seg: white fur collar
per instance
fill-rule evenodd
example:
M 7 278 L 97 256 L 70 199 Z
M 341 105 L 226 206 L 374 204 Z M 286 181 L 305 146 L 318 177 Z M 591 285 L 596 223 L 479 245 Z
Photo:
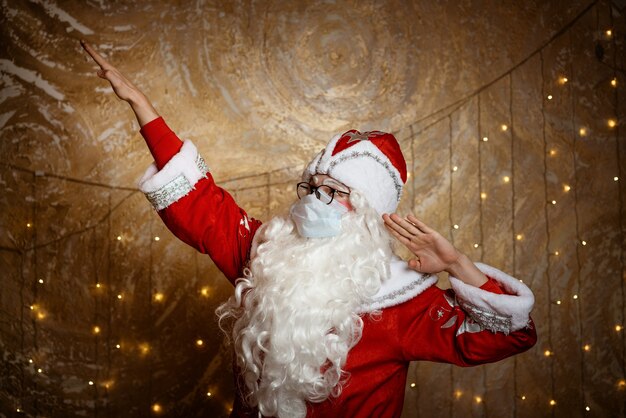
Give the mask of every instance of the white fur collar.
M 373 297 L 371 301 L 363 305 L 359 309 L 359 313 L 364 313 L 401 304 L 415 297 L 436 283 L 438 279 L 436 275 L 421 274 L 409 268 L 407 262 L 393 255 L 390 265 L 390 278 L 383 283 L 378 293 Z

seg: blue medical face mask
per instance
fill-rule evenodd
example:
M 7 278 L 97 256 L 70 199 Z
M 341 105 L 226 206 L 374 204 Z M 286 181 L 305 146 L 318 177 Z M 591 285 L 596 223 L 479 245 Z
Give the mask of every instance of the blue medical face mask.
M 303 197 L 291 207 L 290 215 L 295 224 L 298 231 L 301 236 L 307 238 L 323 238 L 337 236 L 341 231 L 341 218 L 349 209 L 334 200 L 329 204 L 326 204 L 317 199 L 314 193 Z

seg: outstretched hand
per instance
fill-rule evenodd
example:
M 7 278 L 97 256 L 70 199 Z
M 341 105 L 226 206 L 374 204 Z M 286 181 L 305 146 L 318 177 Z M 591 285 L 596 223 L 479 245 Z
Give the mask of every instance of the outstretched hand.
M 155 109 L 145 95 L 116 68 L 108 62 L 85 41 L 81 39 L 80 44 L 84 49 L 100 67 L 96 74 L 110 83 L 115 93 L 120 99 L 128 102 L 135 113 L 140 126 L 142 126 L 159 116 Z
M 137 87 L 133 84 L 116 68 L 104 59 L 99 53 L 94 50 L 92 46 L 87 43 L 83 40 L 80 40 L 81 45 L 84 49 L 100 67 L 96 74 L 100 77 L 109 81 L 116 95 L 121 99 L 129 102 L 136 99 L 141 93 Z
M 410 250 L 416 257 L 409 260 L 409 267 L 421 273 L 438 273 L 444 271 L 449 271 L 454 264 L 458 262 L 461 254 L 449 241 L 436 231 L 432 229 L 412 215 L 402 218 L 396 214 L 388 215 L 384 213 L 383 218 L 385 225 L 393 236 Z

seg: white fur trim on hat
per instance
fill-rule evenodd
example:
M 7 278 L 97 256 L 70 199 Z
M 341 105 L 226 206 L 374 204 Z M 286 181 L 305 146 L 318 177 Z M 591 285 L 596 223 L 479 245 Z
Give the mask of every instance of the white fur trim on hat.
M 368 140 L 361 140 L 357 143 L 332 155 L 337 143 L 346 134 L 334 136 L 325 148 L 307 165 L 302 176 L 303 181 L 307 181 L 315 174 L 327 174 L 350 188 L 360 191 L 365 197 L 370 205 L 380 214 L 394 212 L 402 195 L 403 181 L 400 172 L 391 161 L 378 147 Z

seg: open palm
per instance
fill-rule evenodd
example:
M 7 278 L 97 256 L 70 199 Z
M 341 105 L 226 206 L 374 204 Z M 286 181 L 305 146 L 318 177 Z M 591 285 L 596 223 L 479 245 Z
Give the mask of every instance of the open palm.
M 445 238 L 437 232 L 412 215 L 402 218 L 396 214 L 389 215 L 385 214 L 383 218 L 385 225 L 394 237 L 407 247 L 416 256 L 409 261 L 409 267 L 421 273 L 438 273 L 446 270 L 457 261 L 460 255 L 459 251 Z

